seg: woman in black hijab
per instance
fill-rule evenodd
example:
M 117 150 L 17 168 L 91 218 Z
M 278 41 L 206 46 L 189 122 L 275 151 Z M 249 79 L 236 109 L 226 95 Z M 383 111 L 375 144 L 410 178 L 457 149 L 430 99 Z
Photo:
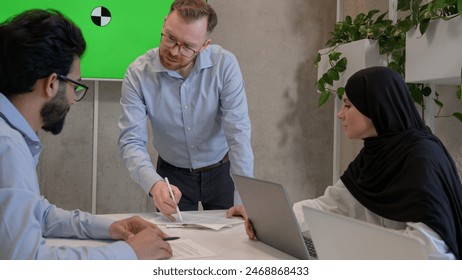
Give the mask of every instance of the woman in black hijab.
M 302 213 L 302 205 L 307 206 L 348 216 L 399 231 L 424 240 L 429 257 L 435 259 L 462 259 L 462 186 L 455 164 L 440 140 L 427 129 L 411 98 L 406 84 L 399 74 L 386 67 L 372 67 L 357 72 L 348 80 L 342 108 L 338 115 L 343 124 L 345 135 L 352 139 L 364 139 L 364 146 L 335 185 L 327 188 L 324 195 L 318 198 L 299 202 L 294 205 L 294 210 L 303 231 L 308 229 Z M 252 240 L 254 235 L 249 226 L 246 231 Z M 245 214 L 245 209 L 236 206 L 236 212 Z
M 420 222 L 428 226 L 442 238 L 451 251 L 459 260 L 462 256 L 462 186 L 456 167 L 451 157 L 440 140 L 427 129 L 417 111 L 408 91 L 407 86 L 399 74 L 385 67 L 376 67 L 359 71 L 349 79 L 345 89 L 348 99 L 362 114 L 371 119 L 378 136 L 364 139 L 364 147 L 356 158 L 349 166 L 341 178 L 349 192 L 363 205 L 375 214 L 391 220 L 405 222 Z

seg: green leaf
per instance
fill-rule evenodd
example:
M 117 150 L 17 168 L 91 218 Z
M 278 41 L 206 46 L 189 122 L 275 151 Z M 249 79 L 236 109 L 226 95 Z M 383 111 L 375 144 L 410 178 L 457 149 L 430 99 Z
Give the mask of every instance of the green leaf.
M 353 24 L 352 23 L 352 19 L 351 16 L 346 16 L 344 22 L 348 24 L 349 25 Z
M 363 37 L 366 37 L 368 33 L 368 28 L 365 26 L 360 26 L 358 30 L 359 33 L 363 35 Z
M 328 74 L 330 78 L 334 81 L 338 81 L 340 77 L 339 76 L 338 70 L 337 72 L 335 69 L 329 69 Z
M 432 91 L 430 87 L 424 87 L 422 90 L 422 94 L 427 97 L 431 95 Z
M 328 100 L 330 96 L 330 93 L 328 92 L 322 92 L 319 99 L 318 103 L 318 107 L 320 107 L 324 105 Z
M 462 85 L 460 85 L 457 87 L 456 96 L 457 98 L 462 101 Z
M 426 0 L 411 0 L 411 4 L 413 5 L 412 10 L 418 11 L 420 6 L 425 7 L 429 5 L 427 4 L 422 4 L 422 1 L 426 1 L 429 2 Z
M 384 14 L 379 15 L 379 16 L 376 20 L 376 22 L 380 22 L 384 20 L 382 19 L 388 14 L 388 10 L 387 12 L 382 13 Z
M 347 60 L 344 56 L 343 58 L 339 60 L 335 66 L 336 70 L 340 73 L 343 73 L 346 69 L 347 64 Z
M 332 61 L 337 61 L 342 54 L 341 53 L 336 51 L 332 51 L 329 55 L 329 60 Z
M 401 20 L 396 23 L 396 28 L 400 29 L 404 33 L 405 33 L 410 30 L 413 26 L 413 23 L 411 21 L 405 20 Z
M 389 68 L 393 70 L 397 71 L 399 70 L 399 66 L 395 61 L 391 61 L 387 66 Z
M 461 122 L 462 122 L 462 113 L 456 112 L 451 115 L 455 117 Z
M 462 0 L 458 0 L 457 3 L 457 7 L 459 15 L 462 16 Z
M 412 86 L 410 89 L 411 95 L 414 101 L 415 102 L 420 105 L 422 106 L 424 102 L 423 95 L 420 89 L 415 86 Z
M 444 106 L 442 102 L 441 101 L 437 99 L 433 99 L 436 105 L 440 108 L 442 108 Z
M 320 55 L 319 51 L 315 57 L 314 65 L 317 69 L 319 65 L 319 63 L 321 60 L 321 53 Z
M 411 1 L 411 8 L 410 6 L 411 11 L 418 11 L 420 7 L 421 2 L 423 1 L 420 0 L 416 0 L 418 1 Z
M 448 5 L 450 5 L 450 3 L 448 3 L 453 1 L 441 0 L 433 0 L 432 2 L 433 6 L 432 4 L 432 8 L 435 12 L 435 10 L 440 10 L 444 8 L 447 8 Z
M 425 34 L 425 33 L 428 28 L 430 22 L 430 18 L 429 18 L 422 20 L 419 25 L 419 30 L 422 35 Z
M 354 21 L 354 25 L 360 25 L 363 21 L 366 16 L 364 13 L 359 13 L 356 17 Z
M 324 73 L 322 77 L 325 83 L 331 86 L 333 86 L 333 81 L 331 77 L 329 75 L 327 71 L 326 73 Z
M 321 93 L 327 90 L 325 88 L 325 83 L 324 79 L 320 78 L 322 79 L 319 79 L 316 83 L 316 87 L 318 91 L 319 92 Z
M 374 15 L 375 15 L 381 11 L 379 10 L 372 10 L 370 11 L 369 11 L 366 17 L 368 19 L 372 19 Z
M 337 95 L 339 99 L 343 99 L 342 98 L 345 92 L 345 88 L 343 87 L 339 87 L 337 90 Z
M 398 0 L 397 10 L 400 11 L 408 11 L 410 8 L 410 1 L 412 0 Z

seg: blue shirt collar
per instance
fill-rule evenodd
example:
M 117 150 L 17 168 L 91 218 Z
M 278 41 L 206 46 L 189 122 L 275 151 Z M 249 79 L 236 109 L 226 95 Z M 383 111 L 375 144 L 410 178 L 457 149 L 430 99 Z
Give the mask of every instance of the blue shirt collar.
M 32 154 L 36 156 L 37 150 L 41 150 L 42 146 L 39 139 L 37 135 L 24 117 L 10 101 L 0 92 L 0 115 L 10 127 L 20 132 L 23 136 Z M 39 149 L 36 148 L 38 144 Z

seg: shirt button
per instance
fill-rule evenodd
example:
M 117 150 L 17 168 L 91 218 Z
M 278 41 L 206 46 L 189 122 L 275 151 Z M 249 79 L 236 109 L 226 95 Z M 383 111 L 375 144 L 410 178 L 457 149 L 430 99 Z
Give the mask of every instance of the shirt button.
M 189 127 L 187 127 L 187 130 L 191 130 L 191 128 Z
M 187 104 L 186 106 L 184 106 L 185 109 L 189 109 L 188 108 Z

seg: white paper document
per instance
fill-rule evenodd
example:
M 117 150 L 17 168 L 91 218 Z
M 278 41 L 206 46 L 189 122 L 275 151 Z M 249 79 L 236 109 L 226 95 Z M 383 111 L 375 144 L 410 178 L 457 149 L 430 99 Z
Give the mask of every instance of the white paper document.
M 218 230 L 225 227 L 230 227 L 236 224 L 240 224 L 244 222 L 243 219 L 235 218 L 229 219 L 225 217 L 215 217 L 208 215 L 202 215 L 197 212 L 193 214 L 186 212 L 182 212 L 183 223 L 176 222 L 172 222 L 162 215 L 158 217 L 149 220 L 154 223 L 164 225 L 168 228 L 181 227 L 190 227 L 207 228 L 211 229 Z M 178 214 L 172 214 L 178 222 Z
M 180 240 L 171 241 L 169 242 L 173 252 L 173 255 L 171 259 L 182 260 L 184 259 L 199 258 L 215 256 L 217 254 L 205 247 L 195 242 L 190 239 L 178 239 Z

